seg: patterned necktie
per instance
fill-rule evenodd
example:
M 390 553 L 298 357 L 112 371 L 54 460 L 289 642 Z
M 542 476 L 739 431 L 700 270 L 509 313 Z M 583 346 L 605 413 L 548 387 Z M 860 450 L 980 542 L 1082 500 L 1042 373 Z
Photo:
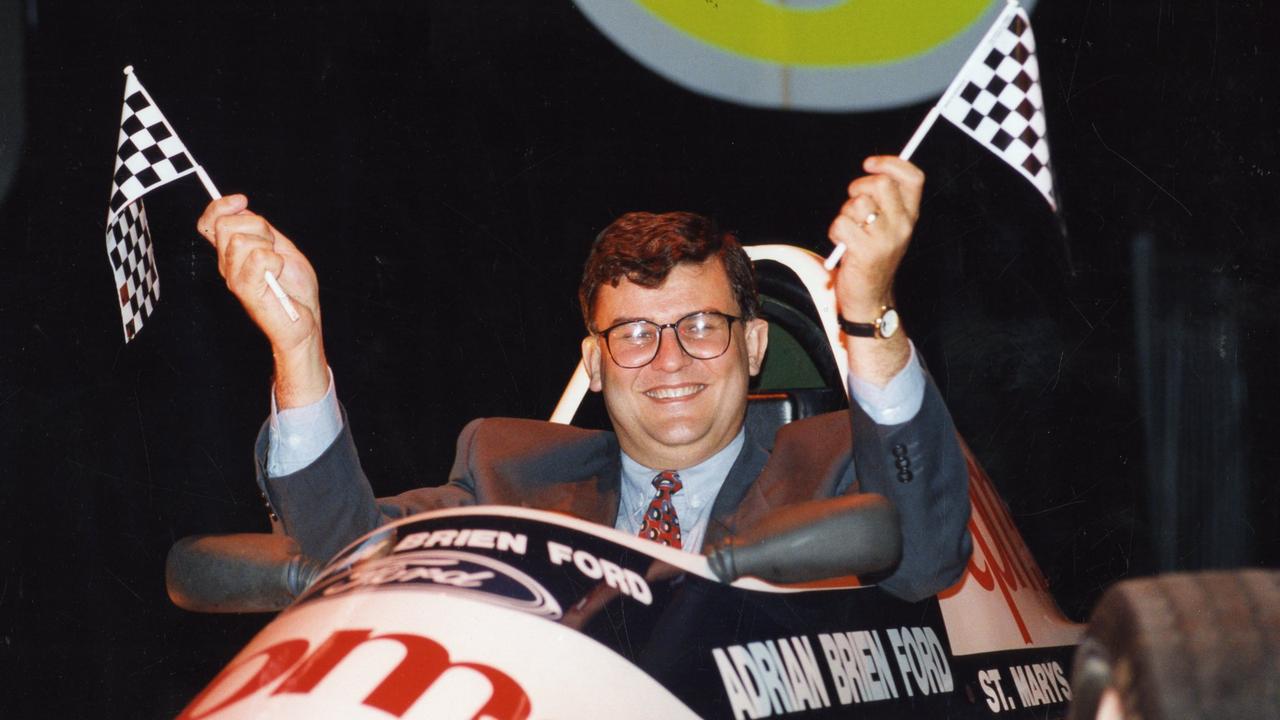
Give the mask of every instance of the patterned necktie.
M 656 492 L 646 511 L 642 528 L 639 533 L 641 537 L 678 549 L 682 548 L 681 533 L 677 516 L 672 501 L 672 495 L 683 488 L 677 473 L 673 471 L 663 471 L 652 480 Z

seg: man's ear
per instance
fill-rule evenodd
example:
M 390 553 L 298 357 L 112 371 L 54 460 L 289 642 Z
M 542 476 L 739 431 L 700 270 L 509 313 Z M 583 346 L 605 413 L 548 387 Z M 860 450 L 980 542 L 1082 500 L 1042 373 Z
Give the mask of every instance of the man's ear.
M 749 374 L 754 377 L 760 372 L 768 343 L 768 322 L 758 317 L 745 322 L 745 346 L 747 351 Z
M 583 339 L 581 345 L 583 366 L 588 376 L 590 382 L 589 386 L 592 391 L 598 392 L 602 390 L 601 367 L 601 348 L 595 335 L 589 335 Z

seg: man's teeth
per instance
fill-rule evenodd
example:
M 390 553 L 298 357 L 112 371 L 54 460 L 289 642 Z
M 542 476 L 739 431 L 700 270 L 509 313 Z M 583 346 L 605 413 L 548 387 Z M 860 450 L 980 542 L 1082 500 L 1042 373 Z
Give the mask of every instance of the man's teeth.
M 701 391 L 706 386 L 699 384 L 670 388 L 658 388 L 644 392 L 648 396 L 655 399 L 668 399 L 679 398 L 689 396 Z

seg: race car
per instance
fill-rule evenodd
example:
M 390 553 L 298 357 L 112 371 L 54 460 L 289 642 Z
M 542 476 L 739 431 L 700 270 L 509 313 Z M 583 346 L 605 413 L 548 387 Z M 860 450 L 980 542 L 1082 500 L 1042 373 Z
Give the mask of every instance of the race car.
M 394 522 L 351 544 L 322 568 L 309 564 L 282 535 L 185 538 L 171 550 L 168 581 L 171 597 L 181 606 L 204 611 L 282 610 L 186 708 L 180 718 L 684 718 L 844 717 L 907 718 L 1065 717 L 1072 695 L 1071 658 L 1085 628 L 1064 618 L 991 482 L 967 449 L 973 554 L 961 579 L 940 595 L 910 604 L 856 578 L 894 560 L 901 536 L 883 498 L 865 496 L 804 508 L 704 556 L 688 554 L 561 514 L 494 506 L 431 512 Z M 841 350 L 834 297 L 820 257 L 796 247 L 768 245 L 747 248 L 756 266 L 764 317 L 770 321 L 769 356 L 749 402 L 748 422 L 766 432 L 794 419 L 847 407 L 845 353 Z M 586 376 L 579 366 L 550 419 L 593 427 L 608 423 L 601 407 L 587 400 Z M 851 542 L 822 542 L 832 532 L 850 532 Z

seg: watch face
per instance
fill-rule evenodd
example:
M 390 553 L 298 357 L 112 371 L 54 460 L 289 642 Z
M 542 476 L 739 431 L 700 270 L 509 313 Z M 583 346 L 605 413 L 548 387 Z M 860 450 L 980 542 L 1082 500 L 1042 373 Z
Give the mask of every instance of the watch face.
M 878 332 L 882 338 L 890 338 L 899 330 L 899 317 L 895 309 L 889 308 L 882 315 L 879 322 Z

